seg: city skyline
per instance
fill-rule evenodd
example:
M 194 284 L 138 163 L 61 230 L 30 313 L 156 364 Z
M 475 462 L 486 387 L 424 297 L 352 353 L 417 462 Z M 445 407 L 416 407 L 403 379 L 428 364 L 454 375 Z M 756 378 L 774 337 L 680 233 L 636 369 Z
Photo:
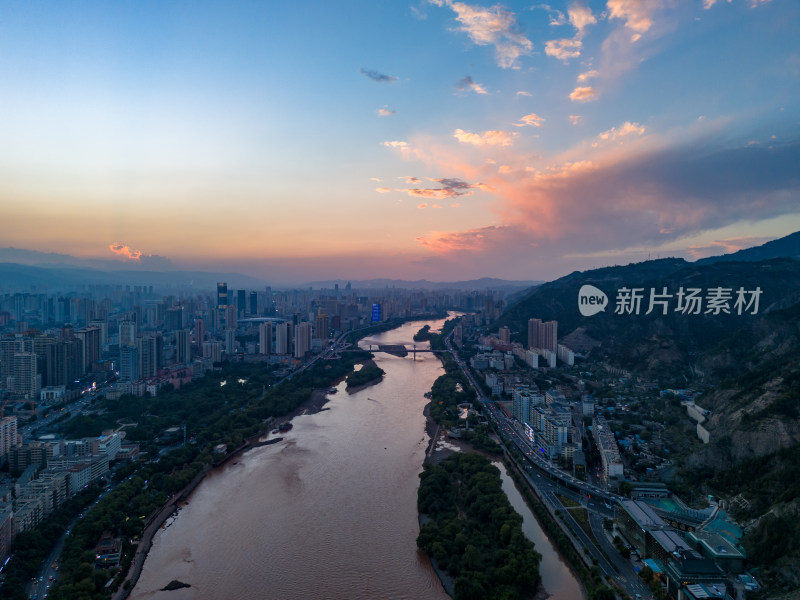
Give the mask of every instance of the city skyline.
M 796 39 L 800 7 L 785 0 L 700 0 L 688 3 L 622 0 L 541 4 L 432 1 L 390 5 L 307 3 L 301 8 L 284 6 L 140 3 L 134 6 L 52 4 L 6 7 L 0 29 L 0 74 L 4 81 L 0 122 L 0 235 L 3 245 L 92 259 L 124 260 L 153 270 L 188 269 L 240 272 L 287 285 L 330 277 L 465 280 L 486 276 L 547 281 L 573 271 L 667 255 L 692 259 L 753 246 L 800 229 L 798 162 L 800 158 L 800 44 Z

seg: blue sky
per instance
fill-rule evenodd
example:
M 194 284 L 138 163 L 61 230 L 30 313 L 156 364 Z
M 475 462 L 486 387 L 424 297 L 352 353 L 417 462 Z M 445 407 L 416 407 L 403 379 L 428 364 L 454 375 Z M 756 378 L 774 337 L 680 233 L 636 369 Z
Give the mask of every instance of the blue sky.
M 110 257 L 184 267 L 238 270 L 285 283 L 332 277 L 387 276 L 447 280 L 486 276 L 547 280 L 573 270 L 638 260 L 648 255 L 698 257 L 756 244 L 800 229 L 800 41 L 800 4 L 787 0 L 607 0 L 603 2 L 477 3 L 438 0 L 417 2 L 306 2 L 295 5 L 257 2 L 15 3 L 0 8 L 0 235 L 11 246 L 90 257 Z

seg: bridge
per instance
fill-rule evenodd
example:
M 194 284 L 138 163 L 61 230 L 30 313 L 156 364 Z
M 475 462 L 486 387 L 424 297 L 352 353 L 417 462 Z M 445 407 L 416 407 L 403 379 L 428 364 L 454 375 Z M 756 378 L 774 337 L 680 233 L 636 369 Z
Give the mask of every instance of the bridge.
M 369 352 L 384 352 L 398 356 L 403 357 L 407 356 L 410 352 L 415 358 L 416 353 L 447 353 L 447 350 L 418 349 L 415 344 L 410 348 L 405 345 L 399 344 L 369 344 Z

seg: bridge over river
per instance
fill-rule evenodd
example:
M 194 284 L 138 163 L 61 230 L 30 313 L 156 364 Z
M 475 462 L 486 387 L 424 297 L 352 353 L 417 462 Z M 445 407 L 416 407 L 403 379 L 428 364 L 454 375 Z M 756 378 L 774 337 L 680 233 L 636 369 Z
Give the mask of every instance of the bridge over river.
M 445 350 L 418 349 L 415 344 L 410 347 L 400 344 L 369 344 L 369 352 L 384 352 L 398 356 L 405 357 L 410 353 L 415 356 L 418 353 L 445 353 L 449 351 Z

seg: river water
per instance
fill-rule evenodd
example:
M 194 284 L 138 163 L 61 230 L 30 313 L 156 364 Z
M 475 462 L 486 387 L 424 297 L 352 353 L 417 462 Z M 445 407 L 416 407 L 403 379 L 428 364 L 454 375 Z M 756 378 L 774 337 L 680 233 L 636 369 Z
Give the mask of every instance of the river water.
M 207 476 L 174 520 L 157 534 L 131 599 L 192 599 L 337 599 L 370 600 L 379 598 L 444 600 L 448 598 L 426 556 L 415 548 L 418 529 L 416 495 L 428 437 L 425 432 L 424 396 L 443 369 L 434 354 L 419 353 L 416 360 L 377 353 L 375 361 L 387 372 L 382 382 L 350 395 L 342 382 L 321 413 L 294 418 L 294 427 L 280 443 L 251 450 L 226 467 Z M 424 323 L 414 322 L 362 341 L 360 345 L 412 343 L 412 337 Z M 553 580 L 544 584 L 556 600 L 581 597 L 560 594 L 566 584 Z M 169 592 L 158 591 L 174 578 L 192 586 Z M 534 540 L 540 554 L 554 554 L 553 550 Z M 515 505 L 530 526 L 531 514 Z M 434 330 L 442 326 L 443 320 L 428 322 Z

